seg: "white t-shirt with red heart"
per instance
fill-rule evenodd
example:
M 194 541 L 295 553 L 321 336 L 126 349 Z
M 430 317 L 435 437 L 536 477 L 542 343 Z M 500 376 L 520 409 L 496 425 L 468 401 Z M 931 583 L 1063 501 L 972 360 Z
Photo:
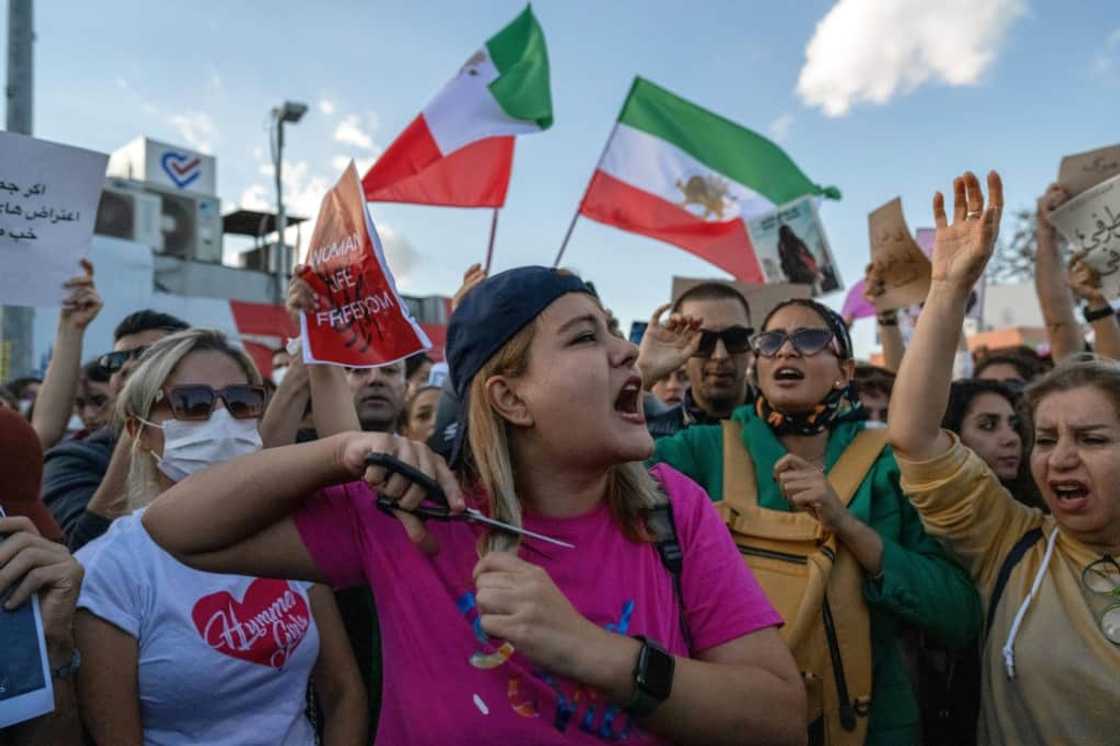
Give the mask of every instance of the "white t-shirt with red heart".
M 140 522 L 140 511 L 115 521 L 105 535 L 81 549 L 75 556 L 86 570 L 78 605 L 137 639 L 139 650 L 138 673 L 140 708 L 145 744 L 167 746 L 204 743 L 211 746 L 284 745 L 314 744 L 314 732 L 304 713 L 309 676 L 318 656 L 319 638 L 308 596 L 311 583 L 208 573 L 187 567 L 155 544 Z

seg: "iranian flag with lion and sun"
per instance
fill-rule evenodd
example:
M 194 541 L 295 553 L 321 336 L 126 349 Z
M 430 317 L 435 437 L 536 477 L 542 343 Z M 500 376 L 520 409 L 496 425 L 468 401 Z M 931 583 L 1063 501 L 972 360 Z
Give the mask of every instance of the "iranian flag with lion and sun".
M 581 203 L 580 214 L 602 223 L 664 241 L 695 254 L 747 283 L 765 282 L 745 221 L 808 194 L 840 199 L 835 187 L 822 187 L 809 180 L 787 154 L 767 138 L 685 100 L 643 78 L 636 78 L 604 153 Z

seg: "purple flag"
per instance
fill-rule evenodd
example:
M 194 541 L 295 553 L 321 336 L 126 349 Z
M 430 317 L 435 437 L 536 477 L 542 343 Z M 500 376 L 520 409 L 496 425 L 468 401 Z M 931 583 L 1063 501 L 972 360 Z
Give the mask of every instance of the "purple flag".
M 844 318 L 853 320 L 861 318 L 872 317 L 876 315 L 876 311 L 873 305 L 864 296 L 865 281 L 862 279 L 852 285 L 845 299 L 841 313 Z

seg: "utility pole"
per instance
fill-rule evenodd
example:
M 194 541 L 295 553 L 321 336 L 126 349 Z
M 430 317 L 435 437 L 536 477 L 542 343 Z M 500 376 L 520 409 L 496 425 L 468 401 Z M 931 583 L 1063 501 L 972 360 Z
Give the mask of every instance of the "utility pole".
M 8 31 L 6 109 L 6 129 L 10 132 L 28 135 L 32 134 L 33 78 L 33 0 L 8 0 Z M 0 381 L 26 375 L 32 371 L 32 325 L 34 310 L 28 307 L 5 306 L 0 309 Z

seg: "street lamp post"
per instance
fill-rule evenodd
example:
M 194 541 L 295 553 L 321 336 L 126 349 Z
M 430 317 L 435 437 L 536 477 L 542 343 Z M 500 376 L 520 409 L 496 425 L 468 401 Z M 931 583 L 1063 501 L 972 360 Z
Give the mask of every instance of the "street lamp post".
M 278 305 L 283 305 L 285 301 L 285 277 L 289 265 L 285 236 L 287 222 L 282 191 L 282 155 L 284 140 L 284 123 L 298 123 L 309 108 L 306 104 L 286 100 L 281 106 L 273 108 L 271 112 L 276 134 L 274 157 L 274 166 L 277 201 L 277 214 L 276 225 L 277 233 L 276 256 L 276 297 Z

